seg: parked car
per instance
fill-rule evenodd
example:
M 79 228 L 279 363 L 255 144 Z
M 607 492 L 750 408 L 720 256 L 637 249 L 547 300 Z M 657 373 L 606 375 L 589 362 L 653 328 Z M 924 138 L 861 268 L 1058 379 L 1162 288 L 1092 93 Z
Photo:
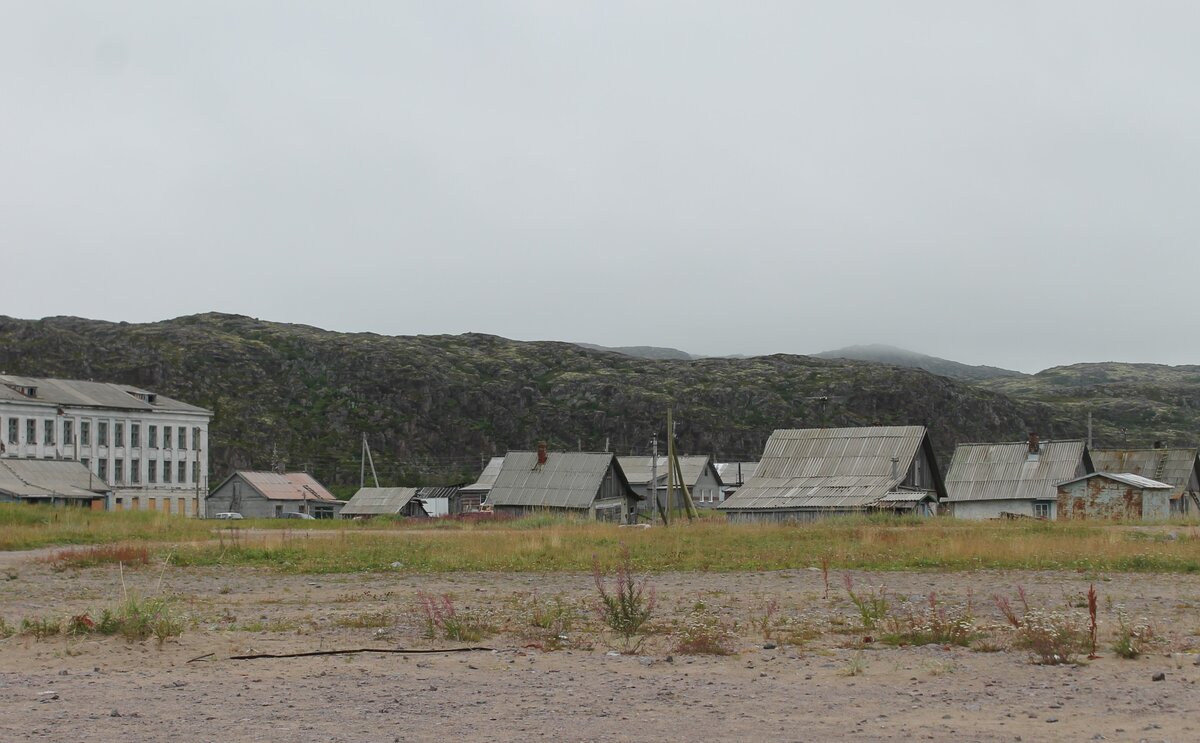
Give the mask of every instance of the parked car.
M 237 512 L 223 512 L 215 514 L 215 519 L 230 520 L 239 520 L 243 519 L 242 514 Z
M 307 520 L 315 520 L 315 517 L 307 513 L 291 512 L 286 513 L 282 514 L 282 518 L 298 519 Z

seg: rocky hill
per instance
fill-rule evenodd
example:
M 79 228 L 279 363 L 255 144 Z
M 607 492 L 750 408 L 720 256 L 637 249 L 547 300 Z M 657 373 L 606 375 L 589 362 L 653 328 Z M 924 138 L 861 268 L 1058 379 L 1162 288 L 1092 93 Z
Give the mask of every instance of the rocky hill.
M 914 369 L 785 355 L 741 359 L 649 360 L 553 342 L 518 342 L 485 335 L 391 337 L 371 334 L 345 334 L 224 314 L 205 314 L 149 324 L 114 323 L 66 317 L 26 320 L 0 317 L 0 369 L 16 374 L 111 380 L 140 385 L 212 410 L 212 477 L 220 478 L 234 468 L 305 467 L 326 483 L 348 487 L 358 484 L 361 434 L 366 432 L 385 485 L 473 479 L 487 456 L 548 441 L 552 448 L 602 450 L 607 442 L 615 452 L 645 452 L 654 430 L 662 436 L 667 406 L 674 404 L 681 451 L 713 453 L 728 459 L 754 459 L 773 428 L 912 423 L 929 425 L 943 468 L 956 441 L 1015 440 L 1034 428 L 1046 438 L 1081 435 L 1084 421 L 1067 418 L 1054 404 L 1021 400 Z
M 882 344 L 851 346 L 814 355 L 819 358 L 861 360 L 906 367 L 923 369 L 935 374 L 965 381 L 974 381 L 1005 377 L 1024 377 L 1022 372 L 984 365 L 970 365 Z
M 1069 419 L 1085 422 L 1090 411 L 1093 418 L 1093 436 L 1096 447 L 1111 446 L 1150 447 L 1155 440 L 1176 446 L 1195 446 L 1200 444 L 1200 365 L 1173 366 L 1108 362 L 1079 364 L 1051 368 L 1033 375 L 980 382 L 980 386 L 1020 399 L 1039 402 L 1053 407 Z
M 609 347 L 586 343 L 575 343 L 577 345 L 590 350 L 604 351 L 642 358 L 658 360 L 691 360 L 697 357 L 689 353 L 675 348 L 650 346 L 635 346 Z

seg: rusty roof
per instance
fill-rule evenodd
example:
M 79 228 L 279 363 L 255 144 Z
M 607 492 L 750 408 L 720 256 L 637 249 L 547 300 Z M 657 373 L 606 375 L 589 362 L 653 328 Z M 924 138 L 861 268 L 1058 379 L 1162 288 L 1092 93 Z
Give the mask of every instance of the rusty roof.
M 1169 484 L 1173 487 L 1172 498 L 1177 497 L 1185 491 L 1196 488 L 1195 476 L 1200 476 L 1200 462 L 1197 449 L 1189 448 L 1154 448 L 1148 449 L 1108 449 L 1091 451 L 1091 457 L 1097 471 L 1129 473 Z
M 949 502 L 1001 500 L 1051 500 L 1055 498 L 1057 485 L 1092 469 L 1083 440 L 1042 441 L 1036 459 L 1029 457 L 1029 442 L 960 444 L 955 450 L 945 482 Z
M 933 454 L 924 426 L 876 426 L 851 428 L 776 430 L 767 441 L 762 458 L 753 476 L 717 508 L 721 510 L 859 510 L 875 506 L 904 480 L 918 452 L 924 449 L 933 463 Z M 892 458 L 898 460 L 894 477 Z
M 238 471 L 225 480 L 214 491 L 219 489 L 233 477 L 240 477 L 262 496 L 270 500 L 310 500 L 332 502 L 341 502 L 310 475 L 306 473 L 283 473 L 247 471 Z

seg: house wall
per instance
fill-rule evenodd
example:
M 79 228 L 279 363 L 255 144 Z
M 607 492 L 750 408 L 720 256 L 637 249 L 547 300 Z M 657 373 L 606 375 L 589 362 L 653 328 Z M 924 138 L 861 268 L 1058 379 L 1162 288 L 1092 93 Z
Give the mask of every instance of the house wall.
M 1092 478 L 1058 486 L 1058 511 L 1060 520 L 1162 520 L 1170 517 L 1169 490 L 1146 490 L 1101 477 Z
M 688 485 L 694 505 L 700 508 L 712 507 L 724 501 L 726 497 L 714 468 L 706 467 L 695 483 Z M 643 498 L 635 505 L 639 513 L 652 514 L 655 508 L 652 491 L 648 484 L 631 485 L 631 489 Z M 658 498 L 666 505 L 666 474 L 665 467 L 660 472 L 658 484 Z M 683 510 L 685 506 L 682 492 L 676 490 L 668 508 L 672 510 Z
M 904 487 L 934 491 L 935 487 L 932 463 L 930 462 L 924 447 L 918 447 L 917 452 L 909 466 L 905 478 L 900 485 Z M 900 462 L 898 466 L 903 466 L 904 462 Z
M 48 405 L 44 403 L 0 400 L 0 438 L 5 444 L 5 457 L 71 460 L 81 462 L 101 481 L 113 488 L 114 496 L 106 502 L 109 509 L 130 510 L 136 496 L 139 509 L 146 510 L 148 503 L 166 503 L 171 513 L 197 515 L 208 484 L 208 415 L 175 411 L 122 410 Z M 179 447 L 178 431 L 184 430 L 184 447 Z M 137 446 L 132 445 L 134 425 L 137 429 Z M 163 436 L 164 427 L 171 432 L 166 441 Z M 155 434 L 151 447 L 150 428 Z M 28 426 L 33 421 L 33 437 Z
M 857 510 L 805 510 L 795 509 L 793 510 L 761 510 L 727 511 L 726 515 L 729 523 L 809 523 L 828 518 L 861 515 L 866 512 Z
M 697 507 L 706 508 L 717 505 L 724 501 L 724 492 L 713 467 L 706 467 L 692 488 L 693 501 Z
M 1034 501 L 1028 499 L 1022 500 L 1005 500 L 967 501 L 952 502 L 948 504 L 952 516 L 959 519 L 978 520 L 1000 518 L 1006 513 L 1034 517 Z M 1053 519 L 1057 518 L 1057 508 L 1055 503 L 1051 502 L 1048 518 Z

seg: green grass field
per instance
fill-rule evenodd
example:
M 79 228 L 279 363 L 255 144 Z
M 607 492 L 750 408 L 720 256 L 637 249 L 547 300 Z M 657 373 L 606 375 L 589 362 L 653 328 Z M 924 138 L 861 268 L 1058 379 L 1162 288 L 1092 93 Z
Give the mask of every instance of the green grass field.
M 608 568 L 627 549 L 637 569 L 655 571 L 748 571 L 810 568 L 827 558 L 831 567 L 879 570 L 1068 569 L 1090 572 L 1200 572 L 1200 529 L 1193 525 L 1070 524 L 1049 522 L 968 522 L 949 519 L 911 520 L 880 517 L 835 519 L 808 525 L 729 525 L 713 517 L 649 529 L 633 529 L 540 516 L 506 522 L 473 524 L 447 521 L 303 522 L 276 520 L 229 522 L 204 521 L 146 513 L 106 513 L 22 506 L 0 506 L 0 549 L 24 549 L 52 545 L 94 545 L 145 542 L 159 558 L 170 553 L 172 564 L 183 566 L 254 566 L 304 574 L 394 570 L 424 572 L 479 571 L 545 572 L 591 570 L 595 561 Z

